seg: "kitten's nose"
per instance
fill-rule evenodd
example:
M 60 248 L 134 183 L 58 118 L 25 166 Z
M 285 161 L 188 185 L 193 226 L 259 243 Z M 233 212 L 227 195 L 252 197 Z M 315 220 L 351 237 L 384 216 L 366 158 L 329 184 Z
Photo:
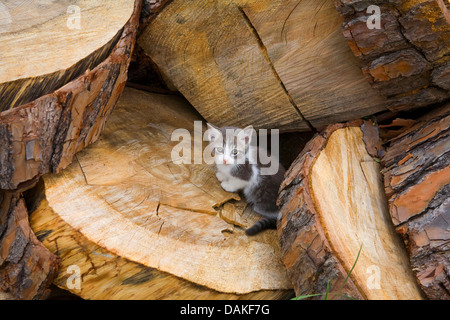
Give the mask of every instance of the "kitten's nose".
M 223 160 L 223 164 L 227 164 L 227 159 L 224 158 Z

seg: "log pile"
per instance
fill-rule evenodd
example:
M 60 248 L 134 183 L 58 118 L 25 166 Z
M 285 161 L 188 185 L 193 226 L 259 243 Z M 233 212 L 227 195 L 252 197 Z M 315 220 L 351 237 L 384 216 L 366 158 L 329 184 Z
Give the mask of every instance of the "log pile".
M 283 259 L 297 295 L 324 295 L 328 292 L 330 298 L 350 297 L 357 299 L 421 299 L 422 295 L 411 270 L 406 252 L 391 223 L 381 177 L 379 161 L 381 150 L 377 127 L 370 121 L 358 121 L 345 124 L 332 125 L 310 141 L 289 169 L 280 188 L 279 204 L 282 215 L 278 227 Z
M 218 2 L 211 0 L 200 0 L 192 1 L 174 0 L 148 25 L 137 42 L 158 66 L 165 79 L 178 89 L 206 120 L 219 126 L 232 125 L 243 127 L 251 123 L 255 128 L 278 128 L 282 130 L 308 131 L 314 128 L 322 128 L 331 123 L 353 119 L 386 110 L 383 98 L 368 85 L 342 35 L 340 18 L 331 0 L 314 1 L 272 0 Z
M 119 1 L 101 7 L 100 11 L 91 9 L 99 6 L 94 0 L 81 3 L 70 1 L 71 5 L 77 4 L 85 18 L 91 14 L 98 15 L 85 23 L 81 30 L 61 27 L 61 23 L 66 23 L 67 5 L 51 3 L 51 11 L 39 6 L 42 14 L 36 16 L 37 21 L 26 17 L 22 7 L 17 7 L 9 13 L 14 21 L 21 21 L 7 30 L 3 29 L 1 50 L 10 50 L 4 55 L 11 60 L 1 60 L 4 65 L 0 87 L 2 104 L 0 118 L 0 189 L 2 189 L 0 223 L 0 246 L 2 254 L 0 265 L 2 277 L 2 290 L 9 292 L 16 298 L 29 299 L 46 297 L 46 288 L 56 271 L 56 258 L 39 244 L 27 224 L 27 213 L 20 194 L 34 185 L 42 174 L 61 170 L 72 162 L 74 154 L 96 140 L 125 85 L 128 66 L 135 41 L 141 5 L 141 1 Z M 60 55 L 57 47 L 49 46 L 47 51 L 39 49 L 37 55 L 29 53 L 39 42 L 34 37 L 35 31 L 42 35 L 43 44 L 51 36 L 57 36 L 59 32 L 64 32 L 80 50 L 74 50 L 69 40 L 66 49 L 72 54 Z M 85 34 L 94 22 L 109 30 L 90 36 Z M 115 18 L 113 24 L 105 24 L 102 17 L 112 13 Z M 61 59 L 68 58 L 65 62 L 44 58 L 40 55 L 46 53 Z M 31 58 L 36 58 L 36 62 L 23 63 Z M 90 45 L 82 46 L 80 41 L 86 41 Z M 20 28 L 20 39 L 17 35 L 16 28 Z M 26 68 L 21 71 L 17 64 Z M 13 44 L 20 40 L 22 44 Z
M 31 1 L 26 9 L 19 1 L 0 1 L 0 221 L 0 299 L 46 299 L 52 284 L 86 299 L 283 299 L 295 295 L 339 299 L 450 299 L 450 273 L 448 240 L 449 186 L 450 13 L 443 0 L 336 1 L 252 0 L 122 0 L 99 4 L 95 1 Z M 201 137 L 206 120 L 218 126 L 253 126 L 257 129 L 277 129 L 290 140 L 281 150 L 290 165 L 280 189 L 278 201 L 281 213 L 277 228 L 249 238 L 243 230 L 259 218 L 241 195 L 223 191 L 210 165 L 184 163 L 206 147 L 190 140 L 172 139 L 174 131 Z
M 108 122 L 99 141 L 78 154 L 74 163 L 58 175 L 44 176 L 46 202 L 31 217 L 32 228 L 49 249 L 63 258 L 61 268 L 55 281 L 58 285 L 88 299 L 141 299 L 248 298 L 279 298 L 289 296 L 291 286 L 279 257 L 276 230 L 248 239 L 243 229 L 251 226 L 258 218 L 237 195 L 224 191 L 210 166 L 199 164 L 177 164 L 177 156 L 173 160 L 172 151 L 178 143 L 188 143 L 190 148 L 191 141 L 171 141 L 171 134 L 176 129 L 188 130 L 194 137 L 194 121 L 201 119 L 196 111 L 179 97 L 150 94 L 126 88 Z M 73 264 L 81 269 L 82 284 L 80 291 L 67 285 L 68 269 Z M 183 160 L 191 160 L 190 155 L 182 154 Z M 105 278 L 108 272 L 114 274 Z

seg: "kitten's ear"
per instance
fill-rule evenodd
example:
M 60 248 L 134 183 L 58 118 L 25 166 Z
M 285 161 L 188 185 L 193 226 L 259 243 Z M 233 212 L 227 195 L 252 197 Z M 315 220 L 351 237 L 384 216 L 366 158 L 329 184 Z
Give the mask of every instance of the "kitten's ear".
M 207 123 L 208 130 L 207 131 L 207 137 L 210 142 L 214 141 L 220 137 L 221 133 L 219 129 L 213 125 L 209 123 Z
M 254 130 L 252 125 L 250 125 L 246 127 L 239 133 L 240 138 L 246 143 L 244 144 L 249 144 L 251 141 Z

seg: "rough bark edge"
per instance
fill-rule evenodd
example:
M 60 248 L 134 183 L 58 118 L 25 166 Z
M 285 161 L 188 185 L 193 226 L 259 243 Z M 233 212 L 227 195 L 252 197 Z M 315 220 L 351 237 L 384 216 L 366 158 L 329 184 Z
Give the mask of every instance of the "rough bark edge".
M 71 163 L 75 153 L 97 140 L 107 118 L 111 112 L 126 83 L 127 71 L 135 43 L 142 1 L 136 0 L 134 12 L 124 28 L 120 39 L 107 59 L 94 68 L 61 88 L 32 102 L 4 112 L 0 114 L 0 189 L 15 189 L 36 181 L 43 174 L 50 172 L 55 173 L 64 168 Z
M 143 4 L 140 19 L 138 34 L 140 34 L 148 25 L 151 21 L 153 19 L 165 8 L 165 6 L 169 4 L 172 0 L 143 0 Z
M 40 243 L 29 226 L 27 209 L 24 200 L 20 194 L 3 191 L 0 194 L 1 213 L 0 218 L 0 290 L 8 294 L 15 299 L 42 299 L 47 297 L 50 292 L 48 288 L 52 282 L 57 272 L 59 265 L 59 258 L 53 254 Z
M 13 192 L 0 190 L 1 203 L 0 210 L 0 289 L 17 299 L 42 299 L 48 295 L 48 288 L 56 272 L 58 262 L 57 257 L 52 254 L 39 242 L 29 226 L 28 215 L 21 192 L 32 186 L 40 176 L 48 172 L 56 173 L 71 163 L 75 153 L 97 140 L 107 118 L 124 88 L 127 76 L 127 71 L 136 38 L 139 14 L 142 6 L 141 0 L 136 0 L 133 15 L 125 26 L 120 39 L 107 59 L 93 69 L 54 92 L 25 105 L 0 113 L 0 188 L 16 190 Z
M 336 0 L 336 9 L 345 18 L 342 26 L 344 36 L 354 54 L 360 61 L 363 72 L 372 86 L 387 98 L 387 106 L 391 111 L 415 109 L 444 101 L 450 98 L 450 21 L 450 13 L 441 0 L 431 0 L 415 3 L 399 0 L 384 1 L 380 0 L 371 1 L 359 0 Z M 366 13 L 369 5 L 378 5 L 381 10 L 381 29 L 369 29 L 366 23 L 368 18 L 373 12 Z
M 52 92 L 80 76 L 87 70 L 93 69 L 107 58 L 116 44 L 122 34 L 123 29 L 119 31 L 115 36 L 102 47 L 98 49 L 69 68 L 67 69 L 36 77 L 16 80 L 0 84 L 0 95 L 2 98 L 0 101 L 0 112 L 5 110 L 12 109 L 16 107 L 30 102 L 42 96 Z
M 285 178 L 280 187 L 278 202 L 282 216 L 278 221 L 277 226 L 282 252 L 282 258 L 297 295 L 324 294 L 327 289 L 327 282 L 331 280 L 332 292 L 337 292 L 343 284 L 349 270 L 345 270 L 339 260 L 334 254 L 331 246 L 327 239 L 323 230 L 312 199 L 309 181 L 309 174 L 318 154 L 326 147 L 328 139 L 334 131 L 347 127 L 358 126 L 365 130 L 362 126 L 371 123 L 367 121 L 357 120 L 348 123 L 331 125 L 321 133 L 315 136 L 305 147 L 286 173 Z M 345 294 L 356 299 L 365 299 L 364 295 L 350 277 L 340 293 Z M 366 146 L 370 145 L 369 150 L 377 150 L 376 146 L 372 145 L 373 141 L 377 141 L 369 131 L 365 140 Z M 309 243 L 308 247 L 303 247 L 303 243 Z
M 384 168 L 385 191 L 388 197 L 390 214 L 396 230 L 402 237 L 408 251 L 413 270 L 423 291 L 429 299 L 443 299 L 450 300 L 450 236 L 448 231 L 450 227 L 450 201 L 448 196 L 450 192 L 450 180 L 449 174 L 445 175 L 445 169 L 450 167 L 450 152 L 448 147 L 450 136 L 450 104 L 433 111 L 417 121 L 417 123 L 393 140 L 381 160 Z M 397 207 L 399 199 L 403 198 L 403 202 L 413 202 L 418 198 L 414 188 L 420 188 L 424 184 L 426 189 L 429 178 L 434 182 L 433 193 L 429 197 L 425 208 L 418 208 L 408 216 L 399 216 Z M 439 183 L 437 176 L 445 181 Z

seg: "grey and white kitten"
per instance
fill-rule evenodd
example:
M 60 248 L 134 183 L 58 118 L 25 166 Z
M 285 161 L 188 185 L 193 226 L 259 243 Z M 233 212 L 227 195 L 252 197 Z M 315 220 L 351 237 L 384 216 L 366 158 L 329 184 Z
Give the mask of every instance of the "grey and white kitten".
M 226 127 L 218 128 L 208 123 L 208 140 L 214 143 L 214 158 L 217 169 L 216 177 L 221 183 L 222 188 L 229 192 L 233 192 L 242 191 L 248 203 L 252 205 L 255 211 L 264 217 L 246 230 L 246 235 L 254 235 L 265 229 L 276 227 L 276 221 L 279 214 L 279 209 L 276 203 L 280 185 L 284 176 L 285 170 L 275 157 L 269 155 L 270 161 L 266 164 L 262 164 L 258 156 L 260 153 L 258 147 L 251 144 L 254 131 L 252 125 L 242 129 L 234 127 Z M 274 163 L 276 164 L 278 169 L 272 174 L 265 175 L 261 174 L 261 168 L 273 167 Z

